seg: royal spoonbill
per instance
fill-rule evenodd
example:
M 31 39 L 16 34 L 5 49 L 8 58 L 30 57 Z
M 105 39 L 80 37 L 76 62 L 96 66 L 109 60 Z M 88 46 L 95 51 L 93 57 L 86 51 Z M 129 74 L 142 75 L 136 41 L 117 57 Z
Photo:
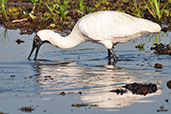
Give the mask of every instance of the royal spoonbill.
M 83 16 L 75 25 L 72 31 L 68 36 L 64 37 L 57 33 L 56 33 L 52 30 L 46 30 L 48 29 L 38 31 L 35 36 L 33 40 L 33 46 L 29 56 L 28 58 L 29 60 L 35 48 L 37 48 L 35 55 L 34 60 L 36 60 L 39 49 L 41 45 L 45 43 L 49 43 L 54 46 L 58 48 L 61 48 L 66 49 L 71 48 L 81 43 L 86 42 L 92 42 L 104 45 L 108 50 L 108 59 L 110 62 L 111 54 L 115 63 L 117 60 L 117 58 L 113 50 L 113 49 L 116 44 L 126 42 L 130 40 L 133 40 L 139 37 L 149 33 L 157 33 L 161 31 L 161 29 L 160 25 L 151 21 L 144 19 L 135 17 L 125 13 L 114 11 L 99 11 Z

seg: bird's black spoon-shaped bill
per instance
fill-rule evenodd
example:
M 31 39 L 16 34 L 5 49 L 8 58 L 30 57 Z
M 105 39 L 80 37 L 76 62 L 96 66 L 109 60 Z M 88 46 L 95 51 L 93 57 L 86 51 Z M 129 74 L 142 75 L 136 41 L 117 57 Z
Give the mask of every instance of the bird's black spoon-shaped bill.
M 40 36 L 35 35 L 34 39 L 33 40 L 32 50 L 31 51 L 28 58 L 29 60 L 32 54 L 35 49 L 36 48 L 37 48 L 36 51 L 35 55 L 34 60 L 36 60 L 40 47 L 43 43 L 39 37 Z

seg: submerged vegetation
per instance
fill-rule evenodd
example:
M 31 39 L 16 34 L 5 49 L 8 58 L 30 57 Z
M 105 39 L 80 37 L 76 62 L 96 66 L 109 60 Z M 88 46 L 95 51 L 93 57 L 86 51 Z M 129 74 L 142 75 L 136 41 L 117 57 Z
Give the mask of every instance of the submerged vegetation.
M 80 18 L 84 15 L 95 11 L 108 10 L 122 11 L 123 12 L 128 13 L 135 16 L 148 19 L 156 22 L 160 24 L 170 24 L 171 12 L 170 14 L 171 7 L 169 7 L 171 4 L 171 0 L 0 0 L 1 7 L 0 10 L 0 24 L 1 24 L 6 28 L 14 29 L 19 28 L 20 28 L 21 32 L 21 34 L 30 34 L 41 29 L 49 28 L 51 29 L 55 29 L 58 31 L 70 31 L 75 23 Z M 170 29 L 170 25 L 168 25 Z

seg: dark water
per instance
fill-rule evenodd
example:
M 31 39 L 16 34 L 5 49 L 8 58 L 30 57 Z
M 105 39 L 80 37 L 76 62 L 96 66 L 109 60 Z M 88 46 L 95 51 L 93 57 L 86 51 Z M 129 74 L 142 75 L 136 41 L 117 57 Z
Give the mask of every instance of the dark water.
M 155 40 L 155 36 L 151 35 L 147 35 L 135 41 L 131 41 L 123 44 L 118 44 L 115 49 L 117 55 L 122 61 L 117 62 L 115 66 L 111 65 L 107 65 L 107 50 L 101 45 L 90 43 L 84 43 L 72 49 L 66 50 L 58 49 L 48 44 L 43 45 L 38 56 L 38 61 L 28 61 L 27 58 L 32 46 L 32 39 L 34 35 L 19 35 L 19 30 L 8 30 L 6 40 L 2 37 L 4 29 L 1 27 L 0 33 L 1 37 L 0 48 L 0 112 L 11 114 L 20 114 L 27 113 L 20 110 L 23 107 L 31 106 L 34 110 L 30 114 L 88 114 L 138 114 L 145 114 L 143 113 L 153 114 L 160 113 L 171 114 L 171 90 L 167 87 L 167 83 L 171 78 L 171 56 L 167 55 L 154 55 L 150 48 Z M 118 95 L 109 91 L 113 89 L 120 88 L 126 84 L 134 82 L 141 83 L 152 83 L 157 84 L 158 89 L 156 93 L 147 94 L 146 96 L 133 94 L 129 91 L 126 94 Z M 167 44 L 171 41 L 171 33 L 161 33 L 158 41 Z M 134 47 L 141 42 L 145 43 L 145 51 L 140 51 Z M 160 63 L 163 65 L 163 69 L 154 69 L 154 63 Z M 85 107 L 72 107 L 72 104 L 83 104 L 81 103 L 90 104 Z M 19 45 L 15 42 L 18 38 L 25 41 Z M 59 94 L 64 91 L 66 93 L 65 97 Z M 96 108 L 89 105 L 96 105 Z

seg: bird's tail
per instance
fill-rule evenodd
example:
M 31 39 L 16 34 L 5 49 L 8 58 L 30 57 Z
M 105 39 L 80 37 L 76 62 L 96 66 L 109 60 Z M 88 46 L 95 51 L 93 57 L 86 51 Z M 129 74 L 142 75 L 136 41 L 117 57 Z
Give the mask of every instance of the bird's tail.
M 161 26 L 157 23 L 144 19 L 140 20 L 143 22 L 141 23 L 143 27 L 141 28 L 143 28 L 149 32 L 152 33 L 159 33 L 161 30 L 162 29 Z
M 157 33 L 161 32 L 161 28 L 162 29 L 160 25 L 158 23 L 152 22 L 148 25 L 150 26 L 148 27 L 150 32 L 153 33 Z

